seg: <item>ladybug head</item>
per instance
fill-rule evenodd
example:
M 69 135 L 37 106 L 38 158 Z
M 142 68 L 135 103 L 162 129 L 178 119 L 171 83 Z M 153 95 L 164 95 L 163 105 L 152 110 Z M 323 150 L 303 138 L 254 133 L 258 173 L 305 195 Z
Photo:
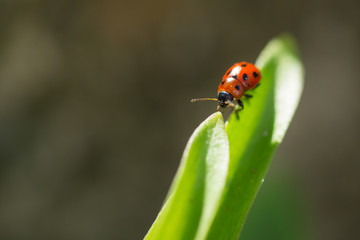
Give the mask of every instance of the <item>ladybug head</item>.
M 217 111 L 218 109 L 218 112 L 220 107 L 225 108 L 228 106 L 234 107 L 234 103 L 232 103 L 232 101 L 234 97 L 229 93 L 225 91 L 220 91 L 217 98 L 201 98 L 191 99 L 191 102 L 204 101 L 217 101 L 218 103 Z
M 232 102 L 233 98 L 233 96 L 229 93 L 225 91 L 220 91 L 218 94 L 218 103 L 220 107 L 225 108 Z

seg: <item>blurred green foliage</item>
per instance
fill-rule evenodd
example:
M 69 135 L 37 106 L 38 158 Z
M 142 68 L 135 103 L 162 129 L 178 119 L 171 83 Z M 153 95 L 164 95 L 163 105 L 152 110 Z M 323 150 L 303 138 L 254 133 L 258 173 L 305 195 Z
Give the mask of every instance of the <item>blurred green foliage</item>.
M 264 183 L 255 200 L 240 236 L 240 240 L 266 239 L 267 240 L 286 240 L 290 239 L 295 240 L 311 239 L 311 224 L 309 221 L 311 213 L 308 208 L 308 204 L 307 200 L 304 196 L 303 190 L 300 186 L 294 179 L 294 177 L 280 172 L 275 175 L 270 173 L 267 179 Z

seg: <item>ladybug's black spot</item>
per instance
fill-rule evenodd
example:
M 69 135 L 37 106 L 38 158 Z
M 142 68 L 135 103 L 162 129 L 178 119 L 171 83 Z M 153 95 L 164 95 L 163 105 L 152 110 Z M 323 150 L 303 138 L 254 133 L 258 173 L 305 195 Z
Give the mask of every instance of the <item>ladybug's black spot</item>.
M 222 85 L 226 82 L 224 81 L 222 81 L 221 84 Z
M 246 67 L 246 64 L 242 64 L 241 67 Z
M 228 75 L 231 73 L 231 70 L 230 70 L 225 74 Z
M 233 75 L 232 78 L 236 79 L 237 77 L 237 75 Z
M 247 74 L 243 74 L 243 80 L 245 80 L 245 82 L 248 78 Z
M 234 87 L 238 90 L 240 90 L 240 86 L 238 85 L 237 85 Z
M 256 78 L 258 75 L 256 72 L 253 72 L 253 76 Z

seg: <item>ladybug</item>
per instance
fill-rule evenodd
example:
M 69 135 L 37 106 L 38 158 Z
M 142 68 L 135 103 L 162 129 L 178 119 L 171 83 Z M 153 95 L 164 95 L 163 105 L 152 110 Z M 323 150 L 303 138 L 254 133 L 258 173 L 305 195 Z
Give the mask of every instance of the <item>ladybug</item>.
M 218 105 L 217 110 L 219 111 L 220 107 L 222 108 L 226 108 L 229 106 L 234 107 L 235 105 L 232 100 L 236 100 L 243 110 L 244 106 L 243 103 L 240 99 L 244 96 L 249 98 L 253 96 L 249 94 L 245 94 L 246 91 L 254 88 L 258 86 L 261 78 L 261 74 L 258 68 L 254 64 L 247 62 L 238 62 L 228 69 L 222 79 L 221 83 L 219 84 L 217 98 L 204 98 L 192 99 L 191 102 L 207 100 L 217 101 Z

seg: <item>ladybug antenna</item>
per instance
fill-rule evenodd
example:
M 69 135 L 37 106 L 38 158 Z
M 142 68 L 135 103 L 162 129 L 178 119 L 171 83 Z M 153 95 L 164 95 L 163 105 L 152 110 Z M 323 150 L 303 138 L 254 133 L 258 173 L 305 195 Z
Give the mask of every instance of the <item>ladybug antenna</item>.
M 204 101 L 218 101 L 218 99 L 216 98 L 197 98 L 195 99 L 191 99 L 191 102 Z

